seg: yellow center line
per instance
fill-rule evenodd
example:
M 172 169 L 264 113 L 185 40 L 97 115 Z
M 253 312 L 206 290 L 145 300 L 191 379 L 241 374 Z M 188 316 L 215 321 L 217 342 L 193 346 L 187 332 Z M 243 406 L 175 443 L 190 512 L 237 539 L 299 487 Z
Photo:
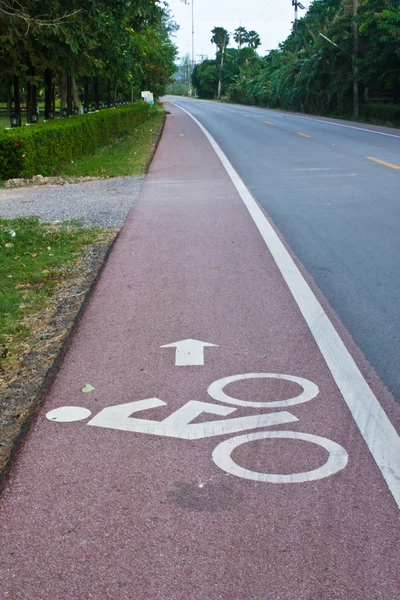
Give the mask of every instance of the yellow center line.
M 273 123 L 265 121 L 264 123 L 270 125 Z
M 303 137 L 310 138 L 312 137 L 308 135 L 300 132 L 297 132 L 297 134 Z
M 378 163 L 384 165 L 393 169 L 400 170 L 400 166 L 395 165 L 391 163 L 378 159 L 373 157 L 367 156 L 366 158 L 370 160 Z

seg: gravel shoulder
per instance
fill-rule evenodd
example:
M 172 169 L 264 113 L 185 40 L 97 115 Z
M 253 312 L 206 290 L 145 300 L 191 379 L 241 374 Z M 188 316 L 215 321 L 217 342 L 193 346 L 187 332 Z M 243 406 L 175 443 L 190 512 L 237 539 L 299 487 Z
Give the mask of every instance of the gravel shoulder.
M 0 216 L 7 218 L 37 216 L 43 222 L 80 221 L 84 226 L 105 228 L 107 234 L 103 243 L 92 246 L 58 289 L 49 306 L 36 316 L 37 328 L 23 361 L 14 373 L 0 373 L 0 480 L 4 477 L 13 455 L 39 405 L 46 388 L 50 385 L 68 345 L 72 333 L 87 300 L 106 261 L 110 251 L 129 210 L 138 196 L 144 176 L 103 179 L 76 184 L 52 185 L 40 185 L 35 187 L 0 189 Z
M 87 181 L 83 183 L 71 184 L 66 182 L 62 185 L 40 185 L 32 187 L 4 188 L 0 189 L 0 215 L 5 218 L 27 217 L 34 216 L 39 217 L 42 222 L 69 221 L 80 221 L 84 226 L 113 227 L 122 227 L 128 211 L 137 197 L 144 177 L 140 176 L 129 176 Z

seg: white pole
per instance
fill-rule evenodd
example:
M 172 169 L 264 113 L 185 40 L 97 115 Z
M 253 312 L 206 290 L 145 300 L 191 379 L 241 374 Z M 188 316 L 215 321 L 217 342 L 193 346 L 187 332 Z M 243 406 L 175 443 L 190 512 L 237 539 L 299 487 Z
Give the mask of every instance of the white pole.
M 195 63 L 194 44 L 194 0 L 192 0 L 192 70 L 194 69 Z

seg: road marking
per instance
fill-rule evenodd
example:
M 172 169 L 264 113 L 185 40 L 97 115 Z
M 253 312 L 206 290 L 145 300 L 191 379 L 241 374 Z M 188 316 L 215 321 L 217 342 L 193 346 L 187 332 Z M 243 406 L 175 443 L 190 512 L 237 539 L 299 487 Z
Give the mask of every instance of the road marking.
M 308 135 L 300 132 L 297 132 L 297 135 L 307 138 L 311 138 L 312 137 Z
M 238 406 L 242 406 L 256 408 L 266 408 L 285 407 L 299 404 L 307 402 L 311 400 L 317 396 L 319 392 L 318 386 L 312 382 L 306 379 L 285 374 L 265 373 L 252 373 L 248 374 L 242 374 L 226 377 L 212 383 L 207 390 L 209 395 L 215 400 Z M 262 378 L 285 380 L 299 384 L 304 389 L 299 395 L 289 399 L 269 402 L 256 402 L 243 400 L 234 398 L 226 394 L 223 390 L 225 386 L 233 382 L 251 379 L 258 379 Z
M 395 138 L 400 139 L 400 135 L 391 134 L 374 130 L 371 130 L 364 128 L 353 126 L 337 123 L 332 122 L 314 118 L 301 116 L 297 115 L 287 115 L 297 118 L 305 120 L 309 120 L 318 122 L 339 127 L 349 128 L 354 130 L 377 134 Z
M 395 165 L 391 163 L 378 159 L 373 157 L 367 156 L 366 158 L 370 160 L 378 163 L 391 168 L 393 169 L 400 170 L 400 166 Z
M 311 289 L 305 280 L 271 224 L 221 149 L 206 128 L 189 112 L 178 105 L 175 105 L 193 119 L 204 133 L 229 175 L 273 257 L 299 308 L 344 399 L 395 501 L 400 509 L 400 438 L 379 402 L 368 385 L 349 352 Z
M 279 483 L 300 483 L 322 479 L 332 475 L 340 471 L 346 467 L 348 460 L 348 455 L 345 449 L 331 440 L 315 435 L 292 431 L 265 431 L 238 436 L 228 439 L 219 444 L 214 450 L 212 456 L 213 460 L 217 466 L 229 474 L 242 478 L 258 482 Z M 329 455 L 326 462 L 323 466 L 311 471 L 292 474 L 271 474 L 252 471 L 239 466 L 232 459 L 231 454 L 235 448 L 245 443 L 263 439 L 284 439 L 301 440 L 321 446 L 328 451 Z
M 169 348 L 176 347 L 175 358 L 175 366 L 204 366 L 204 347 L 218 347 L 217 345 L 196 340 L 190 339 L 180 341 L 164 345 L 160 348 Z
M 273 123 L 266 121 L 263 122 L 266 124 L 270 125 Z
M 64 406 L 50 411 L 46 414 L 46 418 L 52 421 L 65 423 L 68 422 L 72 422 L 87 419 L 91 414 L 91 410 L 78 406 Z
M 162 421 L 149 420 L 130 417 L 134 413 L 167 405 L 164 401 L 157 398 L 151 398 L 145 400 L 135 401 L 120 405 L 105 407 L 87 425 L 104 428 L 132 432 L 190 440 L 200 439 L 244 431 L 250 429 L 255 429 L 272 426 L 284 423 L 291 423 L 299 421 L 296 417 L 287 411 L 265 414 L 260 414 L 235 418 L 199 423 L 190 423 L 204 413 L 221 416 L 226 416 L 236 411 L 235 408 L 193 400 L 188 402 Z

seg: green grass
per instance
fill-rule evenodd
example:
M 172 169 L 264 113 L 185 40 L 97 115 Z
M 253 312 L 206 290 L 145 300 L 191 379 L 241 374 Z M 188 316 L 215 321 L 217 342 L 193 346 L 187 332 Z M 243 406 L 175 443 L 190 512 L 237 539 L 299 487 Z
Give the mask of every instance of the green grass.
M 71 267 L 87 250 L 89 245 L 103 241 L 108 237 L 109 233 L 97 228 L 91 229 L 80 227 L 77 223 L 65 222 L 57 226 L 41 223 L 35 218 L 21 218 L 12 220 L 0 219 L 0 368 L 4 369 L 17 364 L 31 338 L 36 314 L 47 307 L 58 285 L 70 276 Z
M 165 112 L 162 106 L 156 105 L 151 108 L 149 120 L 137 126 L 133 134 L 120 139 L 107 146 L 100 149 L 94 153 L 80 157 L 68 164 L 64 164 L 58 175 L 69 177 L 91 176 L 96 177 L 111 177 L 129 175 L 140 175 L 145 172 L 152 155 L 152 151 L 164 118 Z

